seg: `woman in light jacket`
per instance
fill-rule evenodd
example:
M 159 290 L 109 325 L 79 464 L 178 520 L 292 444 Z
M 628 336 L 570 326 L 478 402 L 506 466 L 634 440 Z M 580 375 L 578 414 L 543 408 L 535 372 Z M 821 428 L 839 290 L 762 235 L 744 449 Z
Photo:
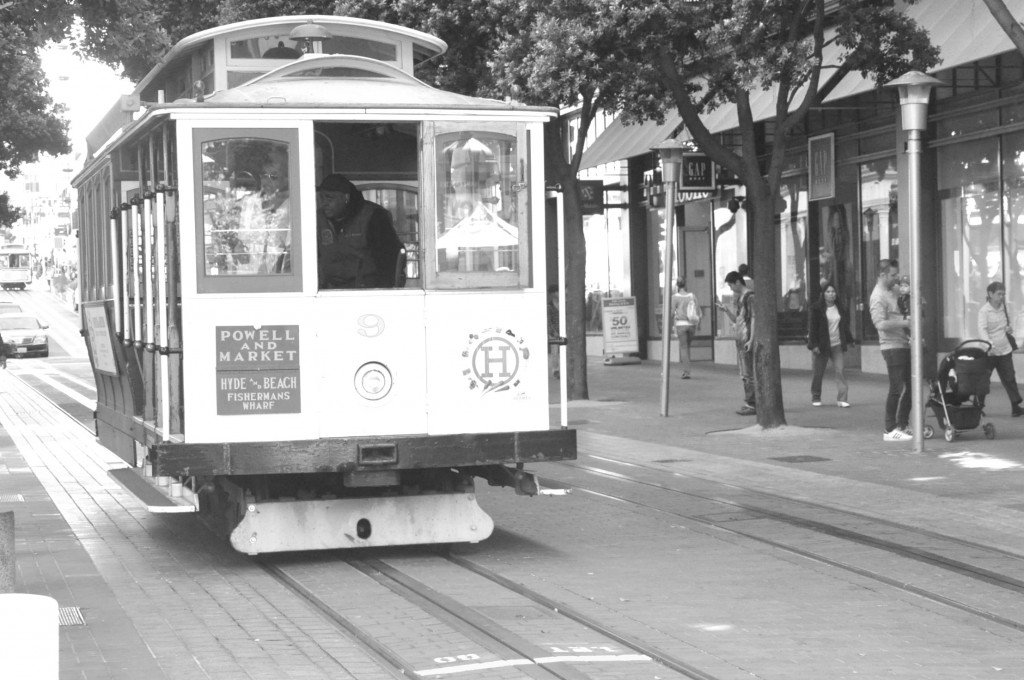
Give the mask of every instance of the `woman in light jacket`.
M 837 407 L 848 408 L 848 386 L 845 376 L 845 353 L 848 346 L 854 345 L 854 339 L 849 329 L 849 313 L 839 302 L 836 287 L 830 283 L 825 283 L 819 300 L 810 306 L 809 317 L 808 348 L 813 352 L 813 374 L 811 386 L 812 406 L 821 406 L 822 379 L 830 357 L 833 364 L 837 389 Z
M 1007 332 L 1011 329 L 1009 322 L 1010 315 L 1005 300 L 1005 285 L 1000 282 L 993 282 L 987 288 L 987 302 L 979 309 L 977 329 L 979 339 L 989 342 L 991 346 L 989 354 L 990 370 L 995 369 L 998 373 L 1000 380 L 1006 391 L 1011 403 L 1011 415 L 1015 417 L 1024 414 L 1021 406 L 1022 398 L 1018 390 L 1012 358 L 1012 348 L 1006 336 Z

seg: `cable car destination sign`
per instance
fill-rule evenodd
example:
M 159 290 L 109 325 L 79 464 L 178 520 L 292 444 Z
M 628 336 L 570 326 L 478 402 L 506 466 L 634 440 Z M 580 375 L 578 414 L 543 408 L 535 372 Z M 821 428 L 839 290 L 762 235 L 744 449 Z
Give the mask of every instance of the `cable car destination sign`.
M 239 415 L 277 413 L 300 413 L 299 350 L 299 325 L 281 325 L 277 326 L 216 326 L 216 351 L 217 415 Z

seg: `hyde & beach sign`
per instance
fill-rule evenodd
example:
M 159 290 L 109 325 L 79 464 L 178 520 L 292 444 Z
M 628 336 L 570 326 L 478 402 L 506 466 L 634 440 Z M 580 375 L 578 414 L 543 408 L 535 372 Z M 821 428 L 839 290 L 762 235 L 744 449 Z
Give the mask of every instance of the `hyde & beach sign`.
M 242 415 L 276 413 L 300 413 L 299 325 L 280 325 L 276 326 L 216 326 L 216 369 L 217 415 Z

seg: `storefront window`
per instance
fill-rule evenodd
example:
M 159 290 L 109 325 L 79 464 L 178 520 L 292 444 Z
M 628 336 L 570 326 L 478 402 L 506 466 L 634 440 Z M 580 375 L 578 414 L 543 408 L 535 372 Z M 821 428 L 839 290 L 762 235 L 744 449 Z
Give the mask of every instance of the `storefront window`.
M 888 158 L 860 165 L 860 232 L 862 259 L 861 300 L 868 301 L 877 279 L 877 264 L 882 259 L 899 259 L 898 198 L 898 176 L 895 158 Z M 865 339 L 877 340 L 877 331 L 870 319 L 869 305 L 863 304 L 861 310 L 861 325 Z
M 727 305 L 732 304 L 732 291 L 723 283 L 727 273 L 736 270 L 747 252 L 747 212 L 742 202 L 735 199 L 714 209 L 712 214 L 713 226 L 713 246 L 715 269 L 713 289 L 718 291 L 718 299 Z M 732 339 L 732 325 L 725 313 L 716 309 L 715 337 Z
M 647 257 L 648 261 L 649 321 L 649 327 L 648 331 L 651 337 L 662 337 L 663 321 L 663 309 L 665 277 L 664 266 L 665 230 L 664 208 L 650 208 L 648 212 L 648 248 Z M 668 277 L 674 277 L 675 273 L 673 256 L 673 270 L 668 273 Z
M 606 208 L 604 214 L 584 217 L 584 234 L 586 242 L 586 332 L 601 333 L 601 300 L 605 297 L 620 297 L 630 295 L 630 257 L 627 212 L 620 208 Z
M 986 299 L 986 287 L 992 280 L 1002 280 L 1003 265 L 1001 197 L 998 176 L 998 143 L 996 138 L 943 147 L 938 151 L 939 179 L 938 186 L 941 203 L 942 237 L 942 266 L 940 280 L 943 293 L 943 336 L 950 338 L 967 338 L 976 336 L 977 311 Z
M 1016 133 L 1004 137 L 1003 160 L 1003 178 L 1006 233 L 1005 281 L 1007 288 L 1007 300 L 1016 311 L 1018 316 L 1024 315 L 1024 133 Z M 1022 324 L 1015 319 L 1015 328 L 1021 328 Z

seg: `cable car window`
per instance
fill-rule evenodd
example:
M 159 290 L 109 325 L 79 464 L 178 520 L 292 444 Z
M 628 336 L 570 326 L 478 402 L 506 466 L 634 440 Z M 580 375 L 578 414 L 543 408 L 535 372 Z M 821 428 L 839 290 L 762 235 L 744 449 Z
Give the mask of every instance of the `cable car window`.
M 246 39 L 229 41 L 229 56 L 231 60 L 250 59 L 282 59 L 293 60 L 302 56 L 299 41 L 293 40 L 287 34 L 256 36 Z M 349 36 L 333 36 L 324 41 L 322 49 L 324 54 L 341 54 L 365 57 L 386 62 L 397 62 L 397 48 L 395 44 Z
M 298 193 L 292 190 L 297 180 L 297 142 L 292 131 L 265 131 L 266 136 L 229 136 L 213 130 L 197 133 L 198 198 L 201 256 L 198 260 L 200 292 L 284 291 L 301 289 L 298 267 Z
M 465 275 L 456 277 L 465 286 L 497 287 L 521 285 L 527 279 L 529 232 L 526 180 L 528 173 L 524 151 L 516 135 L 487 131 L 468 131 L 438 135 L 436 144 L 437 210 L 435 250 L 437 273 L 442 276 L 446 273 Z

